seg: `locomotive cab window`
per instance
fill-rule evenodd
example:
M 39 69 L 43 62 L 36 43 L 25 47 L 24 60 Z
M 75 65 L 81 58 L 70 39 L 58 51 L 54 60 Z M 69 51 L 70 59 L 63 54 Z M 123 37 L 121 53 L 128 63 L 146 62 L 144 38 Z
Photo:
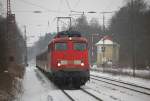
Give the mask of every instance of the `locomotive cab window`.
M 85 50 L 87 46 L 86 43 L 74 43 L 74 50 L 83 51 Z
M 67 50 L 67 43 L 55 43 L 55 50 L 60 51 Z

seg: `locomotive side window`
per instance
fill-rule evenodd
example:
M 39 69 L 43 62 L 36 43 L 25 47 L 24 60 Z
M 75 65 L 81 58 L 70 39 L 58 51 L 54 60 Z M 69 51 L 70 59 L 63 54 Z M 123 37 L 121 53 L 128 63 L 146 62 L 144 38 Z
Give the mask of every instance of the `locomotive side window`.
M 67 50 L 67 43 L 55 43 L 55 50 L 61 51 L 66 50 Z
M 87 43 L 74 43 L 74 50 L 83 51 L 85 50 L 87 45 L 85 44 Z

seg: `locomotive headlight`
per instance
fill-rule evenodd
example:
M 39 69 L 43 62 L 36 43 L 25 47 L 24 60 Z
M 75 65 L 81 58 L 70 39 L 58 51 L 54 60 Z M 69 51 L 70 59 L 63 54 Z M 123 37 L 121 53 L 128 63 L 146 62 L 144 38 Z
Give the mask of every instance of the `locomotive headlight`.
M 59 67 L 62 65 L 59 63 L 56 65 Z
M 84 63 L 82 61 L 81 66 L 84 66 Z
M 72 40 L 72 37 L 69 37 L 69 40 Z

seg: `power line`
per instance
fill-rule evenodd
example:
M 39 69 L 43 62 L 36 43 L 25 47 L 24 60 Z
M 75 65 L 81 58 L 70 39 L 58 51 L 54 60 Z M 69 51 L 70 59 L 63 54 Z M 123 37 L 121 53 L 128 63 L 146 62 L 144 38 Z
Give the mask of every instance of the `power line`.
M 80 0 L 78 0 L 75 5 L 74 8 L 77 7 L 80 2 Z
M 28 12 L 35 13 L 39 13 L 43 11 L 39 11 L 29 10 L 12 10 L 12 12 L 16 12 L 23 13 L 27 12 L 28 14 Z
M 57 9 L 57 11 L 60 11 L 62 3 L 63 3 L 63 0 L 59 0 L 59 5 Z
M 35 4 L 31 2 L 23 0 L 17 0 L 23 2 L 32 6 L 40 8 L 49 12 L 60 13 L 66 13 L 67 11 L 66 12 L 64 11 L 65 12 L 55 10 L 51 10 L 44 7 L 40 5 Z
M 71 8 L 68 1 L 69 0 L 65 0 L 69 10 L 71 11 Z

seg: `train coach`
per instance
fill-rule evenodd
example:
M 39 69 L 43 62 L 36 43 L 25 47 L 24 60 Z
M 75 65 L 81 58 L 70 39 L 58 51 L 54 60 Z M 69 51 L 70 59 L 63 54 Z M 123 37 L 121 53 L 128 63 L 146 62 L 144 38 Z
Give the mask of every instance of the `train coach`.
M 47 50 L 43 52 L 39 55 L 36 58 L 36 66 L 41 70 L 48 74 L 51 79 L 57 84 L 62 85 L 66 85 L 76 87 L 80 87 L 80 86 L 85 84 L 89 79 L 89 70 L 88 53 L 88 44 L 87 40 L 83 37 L 82 37 L 80 33 L 76 31 L 64 31 L 57 33 L 57 34 L 49 44 Z

